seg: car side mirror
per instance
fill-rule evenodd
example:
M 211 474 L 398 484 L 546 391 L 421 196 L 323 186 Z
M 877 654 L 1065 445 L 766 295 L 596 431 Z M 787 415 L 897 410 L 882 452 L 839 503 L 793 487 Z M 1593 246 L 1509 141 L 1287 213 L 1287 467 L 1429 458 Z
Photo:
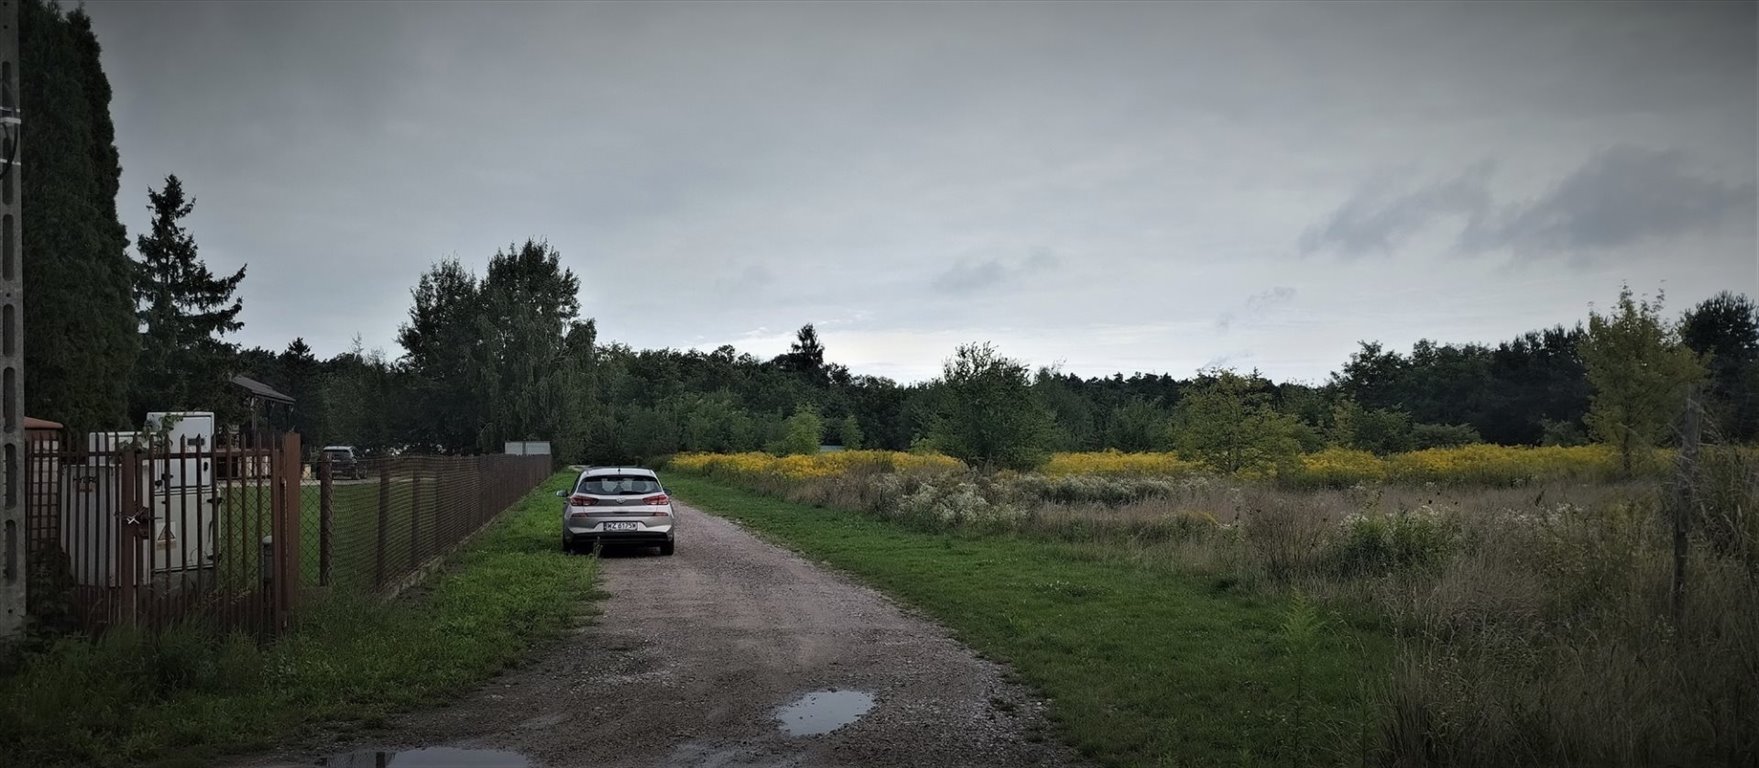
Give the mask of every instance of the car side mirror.
M 566 490 L 557 490 L 554 495 L 558 497 L 566 498 L 569 494 Z

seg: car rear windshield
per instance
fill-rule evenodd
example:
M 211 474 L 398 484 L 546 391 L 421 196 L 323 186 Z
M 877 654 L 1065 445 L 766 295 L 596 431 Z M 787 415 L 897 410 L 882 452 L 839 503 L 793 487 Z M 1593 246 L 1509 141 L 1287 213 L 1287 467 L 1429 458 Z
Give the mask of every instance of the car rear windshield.
M 581 480 L 576 492 L 599 495 L 631 495 L 657 493 L 662 489 L 659 484 L 653 477 L 635 476 L 595 476 Z
M 339 458 L 351 456 L 352 452 L 348 450 L 326 450 L 322 453 L 329 458 Z

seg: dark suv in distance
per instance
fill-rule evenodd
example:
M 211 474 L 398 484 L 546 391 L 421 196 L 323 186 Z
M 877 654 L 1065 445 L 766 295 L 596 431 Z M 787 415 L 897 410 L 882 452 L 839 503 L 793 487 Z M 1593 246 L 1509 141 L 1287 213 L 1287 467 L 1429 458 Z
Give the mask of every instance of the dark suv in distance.
M 327 461 L 330 465 L 332 479 L 351 479 L 360 480 L 366 478 L 366 469 L 363 462 L 358 458 L 352 446 L 325 446 L 321 452 L 320 463 Z

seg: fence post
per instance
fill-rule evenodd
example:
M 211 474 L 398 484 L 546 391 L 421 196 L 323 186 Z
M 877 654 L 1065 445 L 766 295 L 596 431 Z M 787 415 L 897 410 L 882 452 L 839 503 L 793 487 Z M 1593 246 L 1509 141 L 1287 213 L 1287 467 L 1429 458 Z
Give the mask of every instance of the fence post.
M 283 609 L 281 630 L 290 625 L 292 615 L 297 609 L 303 565 L 301 544 L 302 534 L 301 516 L 303 509 L 303 499 L 300 466 L 300 436 L 290 432 L 282 436 L 280 463 L 275 469 L 282 479 L 280 485 L 284 496 L 282 530 L 277 533 L 278 542 L 284 540 L 280 547 L 282 556 L 278 577 Z
M 270 439 L 264 447 L 266 460 L 270 511 L 268 540 L 261 546 L 261 554 L 268 559 L 267 569 L 261 569 L 265 582 L 258 587 L 263 591 L 267 610 L 267 620 L 264 634 L 271 637 L 279 634 L 283 625 L 284 604 L 282 598 L 282 589 L 285 560 L 284 522 L 286 515 L 286 496 L 281 469 L 280 444 Z M 254 472 L 260 477 L 264 474 L 258 464 Z
M 380 459 L 379 492 L 377 511 L 376 560 L 375 581 L 375 588 L 382 587 L 385 579 L 387 540 L 389 517 L 390 493 L 390 459 Z
M 1701 437 L 1700 410 L 1696 388 L 1687 393 L 1682 432 L 1682 442 L 1675 479 L 1676 487 L 1675 511 L 1672 516 L 1673 552 L 1672 612 L 1675 623 L 1679 623 L 1682 617 L 1685 598 L 1688 554 L 1688 530 L 1697 500 L 1698 464 Z
M 433 533 L 432 537 L 433 547 L 431 551 L 435 553 L 441 552 L 450 543 L 442 540 L 442 534 L 450 535 L 456 528 L 451 521 L 447 521 L 443 514 L 443 500 L 446 495 L 442 491 L 442 479 L 443 468 L 440 462 L 436 461 L 433 469 L 430 493 L 432 498 Z
M 136 587 L 139 547 L 137 541 L 140 471 L 138 450 L 131 446 L 122 452 L 118 469 L 119 485 L 117 519 L 102 527 L 114 532 L 115 558 L 115 582 L 118 592 L 119 623 L 125 626 L 135 626 L 138 619 L 137 591 Z
M 483 461 L 473 462 L 471 469 L 475 490 L 475 503 L 473 509 L 473 522 L 479 525 L 487 519 L 487 514 L 486 510 L 489 505 L 490 490 L 487 479 L 488 475 L 484 470 Z
M 410 515 L 409 569 L 413 570 L 423 559 L 419 553 L 419 518 L 421 507 L 421 468 L 419 458 L 410 471 L 411 496 Z
M 332 568 L 331 560 L 333 500 L 333 476 L 331 463 L 328 457 L 319 455 L 318 467 L 320 498 L 318 547 L 319 561 L 318 586 L 329 586 Z

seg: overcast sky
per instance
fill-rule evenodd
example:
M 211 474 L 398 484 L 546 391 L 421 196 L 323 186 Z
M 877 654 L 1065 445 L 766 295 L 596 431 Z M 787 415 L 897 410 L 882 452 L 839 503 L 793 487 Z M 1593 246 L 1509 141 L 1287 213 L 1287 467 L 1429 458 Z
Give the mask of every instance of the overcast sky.
M 480 272 L 498 245 L 546 238 L 582 280 L 582 306 L 606 338 L 639 347 L 734 347 L 765 356 L 783 351 L 794 328 L 816 322 L 832 357 L 857 371 L 912 381 L 932 376 L 957 343 L 991 339 L 1008 355 L 1089 375 L 1142 371 L 1189 375 L 1205 364 L 1259 369 L 1276 379 L 1323 380 L 1365 338 L 1406 349 L 1413 340 L 1490 341 L 1581 317 L 1615 299 L 1621 281 L 1682 309 L 1724 288 L 1759 294 L 1759 95 L 1754 3 L 954 4 L 164 3 L 92 1 L 124 172 L 119 206 L 132 237 L 147 227 L 146 192 L 174 172 L 198 200 L 188 225 L 216 271 L 247 263 L 241 343 L 278 349 L 301 335 L 323 356 L 346 350 L 355 335 L 393 356 L 412 285 L 431 262 L 454 255 Z

